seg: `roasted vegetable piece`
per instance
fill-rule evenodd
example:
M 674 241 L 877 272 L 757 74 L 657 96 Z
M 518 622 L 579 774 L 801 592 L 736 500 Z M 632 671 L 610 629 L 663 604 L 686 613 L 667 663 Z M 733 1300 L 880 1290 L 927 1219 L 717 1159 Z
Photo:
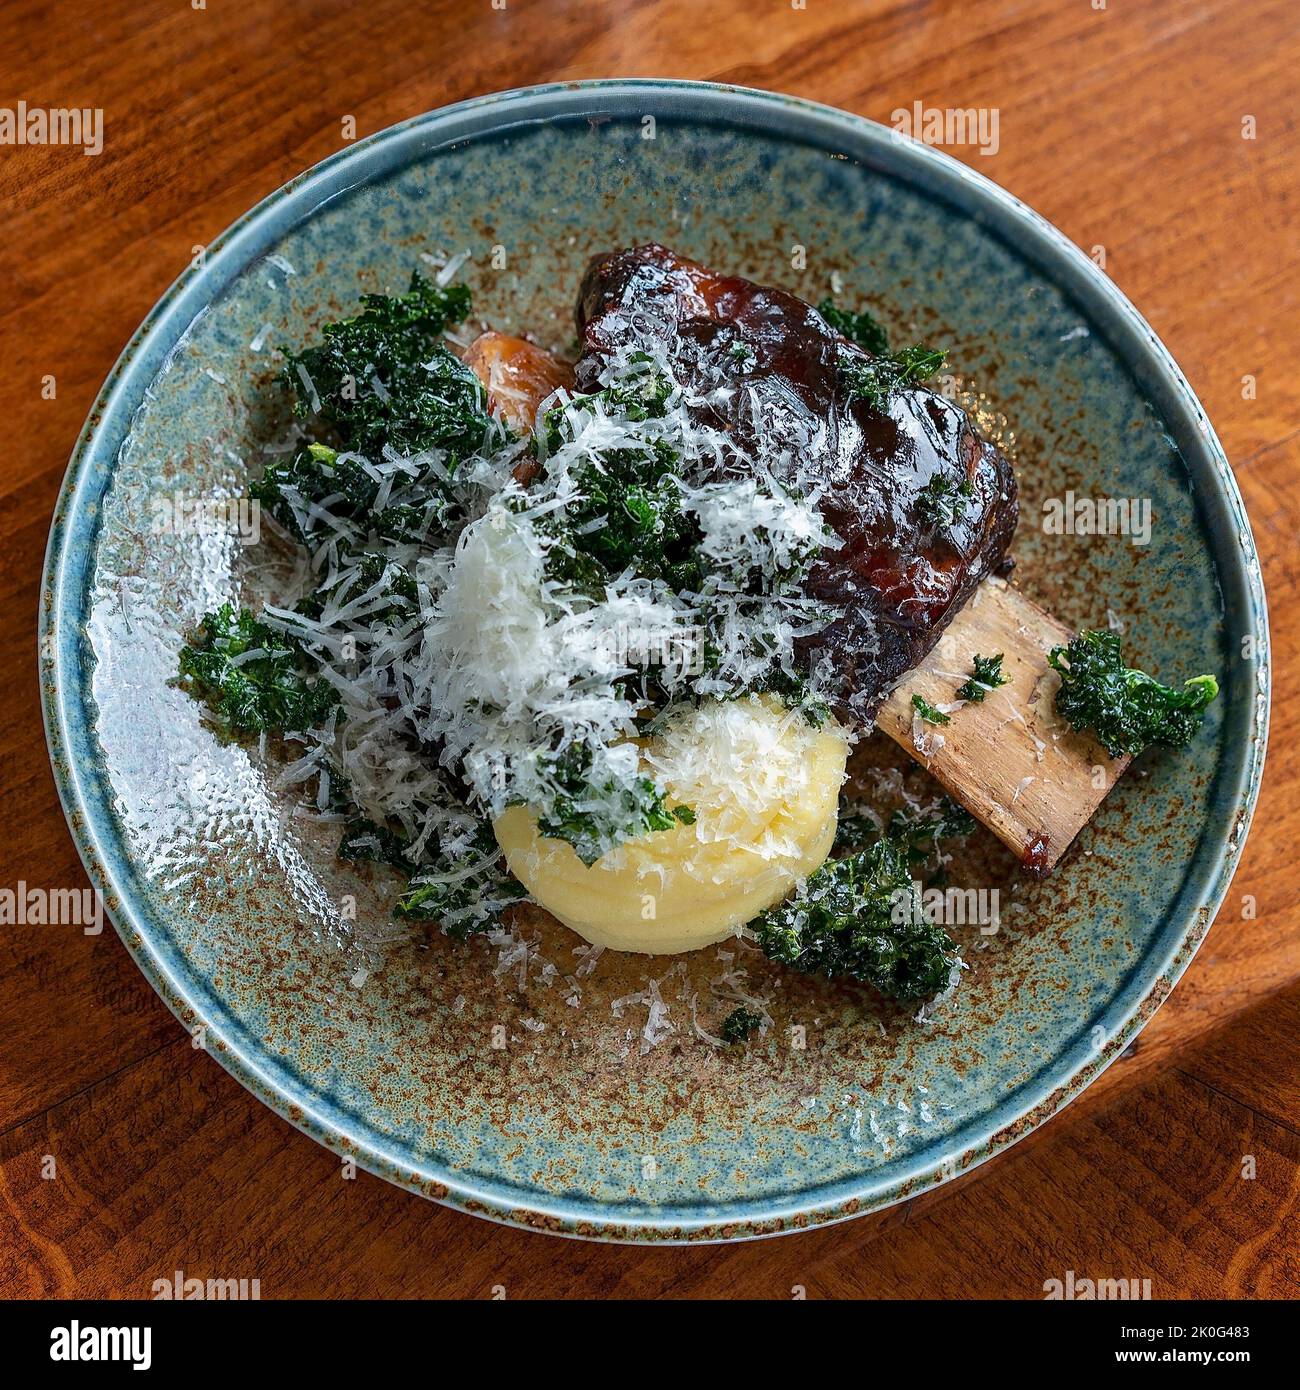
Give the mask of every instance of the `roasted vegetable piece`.
M 477 337 L 465 351 L 464 362 L 476 375 L 487 391 L 489 409 L 500 412 L 509 423 L 522 433 L 533 429 L 540 404 L 559 387 L 571 387 L 573 382 L 572 366 L 526 340 L 490 331 Z

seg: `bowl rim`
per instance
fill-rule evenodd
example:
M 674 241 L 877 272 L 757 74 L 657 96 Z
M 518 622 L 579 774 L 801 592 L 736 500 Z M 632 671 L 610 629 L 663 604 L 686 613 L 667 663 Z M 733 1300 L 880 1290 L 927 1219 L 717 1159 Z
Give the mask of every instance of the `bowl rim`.
M 327 1098 L 272 1078 L 253 1049 L 211 1031 L 208 1051 L 244 1086 L 311 1138 L 379 1176 L 445 1205 L 508 1224 L 574 1237 L 633 1243 L 722 1242 L 793 1232 L 875 1211 L 955 1178 L 1022 1138 L 1063 1108 L 1124 1051 L 1169 993 L 1203 941 L 1240 858 L 1259 790 L 1267 741 L 1271 681 L 1266 603 L 1261 572 L 1242 498 L 1224 451 L 1191 387 L 1155 333 L 1103 271 L 1049 222 L 986 177 L 951 157 L 868 119 L 802 98 L 731 85 L 656 78 L 602 78 L 504 90 L 442 107 L 370 135 L 294 177 L 230 225 L 172 284 L 142 321 L 113 366 L 77 438 L 53 514 L 42 579 L 38 640 L 43 721 L 58 794 L 78 853 L 124 945 L 155 990 L 187 1027 L 200 1017 L 181 973 L 168 965 L 151 936 L 149 916 L 127 887 L 127 860 L 114 838 L 108 794 L 93 767 L 93 724 L 81 632 L 100 499 L 117 460 L 109 442 L 126 431 L 142 394 L 206 309 L 244 269 L 331 200 L 449 145 L 561 118 L 643 115 L 652 98 L 656 115 L 765 132 L 828 149 L 922 189 L 994 232 L 1074 300 L 1090 322 L 1103 324 L 1107 340 L 1161 415 L 1213 520 L 1214 556 L 1226 611 L 1245 614 L 1260 642 L 1245 662 L 1254 696 L 1228 709 L 1221 746 L 1236 752 L 1217 761 L 1225 837 L 1208 856 L 1199 840 L 1178 896 L 1187 909 L 1171 916 L 1152 948 L 1167 947 L 1115 995 L 1102 1021 L 1106 1040 L 1099 1049 L 1065 1051 L 1026 1100 L 1019 1090 L 992 1108 L 974 1138 L 936 1163 L 931 1150 L 921 1150 L 903 1174 L 883 1184 L 867 1173 L 775 1199 L 740 1200 L 713 1211 L 591 1203 L 465 1176 L 428 1159 L 415 1167 L 396 1141 L 343 1120 Z

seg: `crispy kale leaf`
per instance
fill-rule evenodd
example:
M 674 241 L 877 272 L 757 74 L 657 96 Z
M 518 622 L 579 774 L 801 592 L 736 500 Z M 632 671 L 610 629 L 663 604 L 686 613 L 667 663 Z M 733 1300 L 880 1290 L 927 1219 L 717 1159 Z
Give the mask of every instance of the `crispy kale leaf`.
M 932 812 L 919 812 L 901 808 L 894 811 L 888 823 L 886 833 L 890 839 L 904 850 L 910 862 L 915 865 L 926 861 L 942 840 L 962 838 L 972 833 L 976 824 L 974 818 L 962 807 L 949 797 L 943 797 Z
M 323 517 L 357 521 L 365 539 L 348 541 L 353 576 L 330 590 L 307 595 L 296 607 L 306 618 L 319 619 L 328 600 L 345 603 L 379 587 L 366 616 L 391 625 L 408 620 L 419 605 L 414 575 L 386 551 L 384 544 L 442 539 L 462 517 L 450 485 L 460 461 L 481 447 L 494 425 L 479 381 L 440 342 L 443 328 L 468 314 L 470 295 L 464 286 L 437 287 L 415 273 L 407 295 L 365 295 L 361 314 L 323 328 L 320 344 L 289 356 L 285 374 L 299 417 L 318 419 L 336 432 L 335 443 L 312 442 L 270 465 L 250 493 L 298 540 L 311 546 L 339 534 Z M 340 858 L 388 864 L 410 880 L 394 914 L 412 920 L 438 920 L 452 936 L 462 937 L 491 926 L 505 906 L 526 896 L 525 888 L 509 875 L 489 825 L 448 790 L 453 830 L 417 852 L 402 831 L 367 818 L 344 772 L 328 763 L 319 775 L 328 780 L 321 806 L 346 822 L 339 849 Z M 179 659 L 183 684 L 207 701 L 231 731 L 298 733 L 322 726 L 339 701 L 333 686 L 316 676 L 311 651 L 229 604 L 207 616 Z M 389 457 L 388 446 L 410 459 L 383 510 L 376 508 L 381 481 L 357 454 L 374 463 Z
M 966 836 L 974 830 L 974 818 L 946 796 L 929 811 L 896 809 L 882 834 L 871 816 L 851 813 L 841 815 L 833 852 L 846 857 L 828 860 L 805 884 L 801 893 L 750 924 L 766 954 L 799 970 L 846 976 L 870 983 L 891 997 L 907 1000 L 931 997 L 947 986 L 957 957 L 955 944 L 939 926 L 926 922 L 915 894 L 914 874 L 935 852 L 941 840 Z
M 691 673 L 716 677 L 723 661 L 719 644 L 698 631 L 715 632 L 729 621 L 734 635 L 750 608 L 759 617 L 775 595 L 797 595 L 821 547 L 812 536 L 802 545 L 791 544 L 779 568 L 769 567 L 746 551 L 728 558 L 706 553 L 700 522 L 684 499 L 681 477 L 683 462 L 676 448 L 648 429 L 641 439 L 633 428 L 631 441 L 568 462 L 568 477 L 578 485 L 567 507 L 540 522 L 549 542 L 546 561 L 548 578 L 596 601 L 603 600 L 610 580 L 630 571 L 641 578 L 662 582 L 676 593 L 697 595 L 698 629 L 684 630 L 681 644 L 661 652 L 637 653 L 628 659 L 634 672 L 619 679 L 627 698 L 651 710 L 669 703 L 661 678 L 665 667 L 690 663 Z M 665 416 L 674 385 L 646 353 L 633 353 L 627 370 L 608 386 L 548 411 L 542 427 L 548 456 L 571 440 L 576 428 L 572 409 L 602 411 L 633 425 Z M 824 721 L 829 712 L 812 697 L 808 681 L 773 665 L 727 692 L 728 696 L 773 691 L 815 724 Z M 763 666 L 766 642 L 757 623 L 753 639 L 755 667 Z M 777 484 L 769 480 L 757 486 L 768 497 Z M 758 541 L 769 539 L 760 524 L 753 531 Z M 657 808 L 648 808 L 651 823 Z
M 978 703 L 983 702 L 988 692 L 1008 683 L 1008 678 L 1002 674 L 1003 653 L 999 653 L 989 657 L 974 655 L 972 676 L 957 690 L 958 699 Z
M 888 353 L 889 347 L 887 334 L 883 326 L 867 311 L 852 312 L 838 308 L 831 299 L 826 298 L 818 306 L 818 311 L 830 327 L 875 356 L 880 356 Z
M 204 617 L 191 643 L 181 649 L 179 667 L 183 683 L 201 695 L 231 732 L 302 732 L 321 724 L 338 701 L 337 692 L 327 682 L 307 676 L 303 651 L 295 642 L 229 603 Z
M 648 440 L 643 444 L 605 450 L 573 470 L 579 495 L 552 527 L 554 543 L 547 557 L 550 576 L 600 596 L 608 579 L 631 567 L 642 577 L 665 580 L 676 590 L 698 590 L 704 574 L 697 548 L 701 538 L 697 524 L 683 510 L 677 479 L 681 459 L 663 440 Z M 601 409 L 635 423 L 662 416 L 672 384 L 646 360 L 633 361 L 633 371 L 600 392 L 573 398 L 578 409 Z M 544 424 L 550 451 L 560 448 L 569 422 L 562 408 L 548 411 Z
M 958 959 L 956 945 L 941 926 L 925 921 L 912 879 L 912 866 L 907 846 L 886 835 L 854 854 L 828 861 L 809 877 L 793 898 L 761 915 L 749 925 L 763 951 L 772 959 L 800 971 L 855 979 L 872 985 L 884 995 L 906 1002 L 931 998 L 946 988 Z
M 416 867 L 408 855 L 409 845 L 404 837 L 386 826 L 380 825 L 363 816 L 353 816 L 347 823 L 338 850 L 338 856 L 356 863 L 367 862 L 381 863 L 398 869 L 409 875 L 415 873 Z
M 919 694 L 913 694 L 911 698 L 911 705 L 925 722 L 935 725 L 946 725 L 951 723 L 951 716 L 941 711 L 927 701 Z
M 415 270 L 408 293 L 401 296 L 365 295 L 362 314 L 325 326 L 322 342 L 299 353 L 286 351 L 285 381 L 295 394 L 295 413 L 302 418 L 318 417 L 335 429 L 346 448 L 377 459 L 386 443 L 405 456 L 435 445 L 455 455 L 469 454 L 481 443 L 488 424 L 484 392 L 475 375 L 439 341 L 445 327 L 466 317 L 470 307 L 470 292 L 464 285 L 436 286 Z
M 675 471 L 678 460 L 672 450 L 659 441 L 645 448 L 625 448 L 606 451 L 599 460 L 574 470 L 582 497 L 564 511 L 563 530 L 552 550 L 551 576 L 599 584 L 601 593 L 607 580 L 631 567 L 642 577 L 665 580 L 675 590 L 698 590 L 703 573 L 696 547 L 701 536 L 693 519 L 683 512 Z
M 407 920 L 437 920 L 447 934 L 459 940 L 494 926 L 505 908 L 527 897 L 527 890 L 507 870 L 490 825 L 484 822 L 461 853 L 439 855 L 433 862 L 422 864 L 395 906 L 394 916 Z
M 1066 645 L 1052 648 L 1048 662 L 1061 674 L 1062 682 L 1055 699 L 1056 711 L 1076 730 L 1091 730 L 1112 756 L 1136 755 L 1152 743 L 1184 748 L 1196 734 L 1207 706 L 1218 696 L 1218 682 L 1212 674 L 1187 679 L 1181 690 L 1168 687 L 1141 671 L 1123 665 L 1120 634 L 1106 630 L 1083 631 Z
M 854 362 L 846 373 L 846 384 L 851 397 L 865 401 L 871 409 L 883 414 L 888 413 L 891 400 L 901 390 L 921 385 L 943 368 L 947 354 L 920 345 L 916 345 L 896 352 L 885 353 L 865 362 Z
M 649 778 L 637 778 L 631 787 L 593 786 L 593 754 L 588 745 L 575 745 L 562 753 L 547 755 L 546 761 L 559 791 L 538 819 L 538 831 L 544 837 L 561 839 L 571 844 L 584 863 L 590 865 L 612 848 L 625 841 L 695 821 L 694 811 L 688 806 L 667 807 L 664 795 Z
M 374 510 L 381 484 L 354 454 L 346 454 L 315 441 L 296 451 L 289 459 L 270 462 L 261 478 L 250 485 L 250 495 L 299 541 L 310 546 L 318 537 L 332 537 L 337 533 L 313 506 L 328 501 L 330 516 L 355 520 L 384 540 L 395 542 L 417 541 L 446 529 L 456 513 L 456 504 L 444 482 L 448 476 L 427 464 L 420 478 L 422 499 L 418 506 L 409 502 Z
M 356 566 L 355 577 L 334 587 L 331 595 L 337 603 L 344 604 L 356 599 L 369 591 L 382 580 L 380 595 L 386 602 L 384 607 L 367 607 L 367 617 L 395 625 L 414 613 L 418 605 L 418 586 L 412 574 L 379 551 L 360 551 L 353 554 Z M 325 598 L 318 592 L 307 595 L 295 605 L 295 610 L 311 620 L 318 620 L 325 609 Z
M 453 850 L 437 850 L 418 861 L 413 858 L 409 842 L 400 833 L 361 816 L 354 816 L 347 824 L 337 854 L 353 862 L 372 862 L 390 865 L 410 880 L 394 908 L 393 916 L 410 921 L 438 921 L 452 938 L 460 940 L 496 925 L 504 908 L 527 897 L 527 890 L 508 872 L 490 826 L 484 820 Z
M 486 410 L 486 394 L 474 374 L 440 341 L 443 328 L 468 314 L 471 294 L 465 285 L 436 286 L 415 271 L 409 292 L 401 296 L 365 295 L 361 314 L 323 327 L 321 342 L 298 353 L 287 350 L 283 379 L 293 394 L 295 414 L 304 419 L 315 418 L 334 429 L 343 448 L 312 441 L 288 459 L 272 462 L 250 492 L 289 532 L 305 543 L 326 525 L 314 507 L 327 501 L 330 515 L 362 521 L 382 538 L 398 541 L 423 539 L 431 529 L 447 524 L 455 508 L 448 484 L 462 460 L 482 446 L 493 424 Z M 418 505 L 408 502 L 375 511 L 382 481 L 358 454 L 373 464 L 383 458 L 387 447 L 406 458 L 436 448 L 441 457 L 419 460 L 420 475 L 399 482 L 425 501 Z
M 746 1041 L 750 1035 L 760 1027 L 762 1022 L 761 1016 L 741 1006 L 731 1012 L 724 1020 L 721 1027 L 721 1036 L 728 1043 L 732 1044 Z

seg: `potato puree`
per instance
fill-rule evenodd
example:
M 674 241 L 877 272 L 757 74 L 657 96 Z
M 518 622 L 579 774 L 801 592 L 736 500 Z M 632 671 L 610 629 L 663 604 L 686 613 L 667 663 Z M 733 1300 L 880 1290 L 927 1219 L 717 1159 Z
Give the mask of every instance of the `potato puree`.
M 679 712 L 658 736 L 642 744 L 642 766 L 668 793 L 667 805 L 689 804 L 696 813 L 695 823 L 651 834 L 616 848 L 588 868 L 567 842 L 538 835 L 535 815 L 525 807 L 512 807 L 495 821 L 494 829 L 511 871 L 542 906 L 590 942 L 617 950 L 656 954 L 678 953 L 718 942 L 786 895 L 825 860 L 833 841 L 847 752 L 844 731 L 831 719 L 818 729 L 774 697 L 756 696 L 734 701 L 713 701 Z

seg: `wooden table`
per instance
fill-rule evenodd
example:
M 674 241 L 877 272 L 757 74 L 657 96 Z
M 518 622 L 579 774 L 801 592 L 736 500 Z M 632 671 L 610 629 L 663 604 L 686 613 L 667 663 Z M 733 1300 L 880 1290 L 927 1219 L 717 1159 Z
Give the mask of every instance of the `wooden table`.
M 1247 500 L 1265 570 L 1272 620 L 1275 692 L 1272 748 L 1255 826 L 1238 876 L 1200 956 L 1132 1052 L 1047 1128 L 962 1183 L 875 1217 L 801 1236 L 729 1248 L 643 1250 L 567 1242 L 505 1229 L 436 1207 L 363 1174 L 343 1183 L 337 1160 L 251 1098 L 190 1039 L 141 978 L 112 931 L 92 939 L 63 928 L 0 927 L 0 1295 L 144 1295 L 160 1274 L 257 1273 L 263 1296 L 465 1296 L 649 1296 L 760 1297 L 963 1296 L 1038 1297 L 1051 1276 L 1151 1277 L 1157 1295 L 1297 1296 L 1300 1288 L 1300 759 L 1294 731 L 1300 678 L 1300 376 L 1296 368 L 1297 71 L 1300 41 L 1293 0 L 1108 0 L 875 0 L 871 3 L 671 0 L 398 0 L 322 3 L 132 0 L 116 6 L 7 0 L 0 21 L 0 103 L 104 108 L 105 151 L 0 147 L 0 335 L 0 639 L 9 663 L 0 698 L 1 886 L 77 887 L 85 881 L 56 800 L 40 728 L 34 638 L 40 567 L 51 509 L 73 440 L 116 353 L 193 251 L 280 183 L 339 148 L 345 115 L 361 135 L 470 94 L 555 79 L 634 74 L 714 79 L 807 95 L 886 122 L 897 106 L 998 107 L 1000 151 L 954 150 L 1049 218 L 1079 245 L 1107 247 L 1107 267 L 1180 361 L 1220 432 Z M 1243 894 L 1256 899 L 1257 917 L 1242 921 Z

